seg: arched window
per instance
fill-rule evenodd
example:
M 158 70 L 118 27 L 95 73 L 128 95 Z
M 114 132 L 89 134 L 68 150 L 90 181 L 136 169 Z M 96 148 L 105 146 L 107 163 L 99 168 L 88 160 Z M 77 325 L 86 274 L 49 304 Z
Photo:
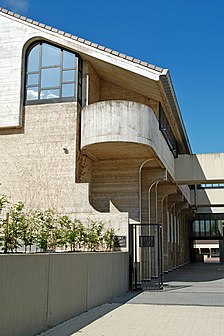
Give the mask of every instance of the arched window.
M 77 101 L 81 104 L 82 78 L 82 62 L 80 57 L 76 54 L 59 47 L 44 42 L 40 42 L 34 45 L 28 52 L 26 63 L 26 85 L 25 98 L 26 104 L 66 101 Z

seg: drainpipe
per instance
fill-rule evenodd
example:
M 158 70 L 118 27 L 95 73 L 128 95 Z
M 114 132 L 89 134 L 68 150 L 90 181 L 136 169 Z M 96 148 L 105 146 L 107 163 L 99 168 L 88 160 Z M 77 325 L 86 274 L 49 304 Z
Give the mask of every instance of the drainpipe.
M 169 228 L 169 224 L 167 221 L 167 238 L 164 242 L 163 237 L 163 230 L 162 232 L 162 236 L 163 252 L 163 270 L 165 266 L 169 267 L 168 266 L 167 264 L 165 264 L 165 258 L 168 258 L 168 236 Z M 168 198 L 169 193 L 163 197 L 161 201 L 162 217 L 161 215 L 162 221 L 162 227 L 165 227 L 163 226 L 164 218 L 163 214 L 164 210 L 164 201 L 166 201 L 166 209 L 168 209 L 167 196 Z M 169 271 L 165 271 L 164 269 L 164 272 L 168 272 Z M 166 212 L 166 217 L 167 215 L 167 210 Z
M 154 158 L 151 158 L 146 160 L 140 165 L 139 170 L 139 175 L 138 173 L 139 177 L 138 176 L 139 180 L 139 221 L 141 224 L 142 212 L 142 206 L 141 201 L 142 197 L 141 186 L 142 186 L 141 181 L 141 174 L 143 166 L 148 162 L 154 160 Z
M 179 227 L 182 221 L 181 217 L 179 220 L 179 215 L 182 211 L 187 209 L 188 208 L 183 208 L 179 210 L 176 215 L 177 227 L 178 229 L 177 234 L 178 232 L 177 239 L 178 241 L 177 242 L 179 243 L 179 231 L 178 224 L 179 222 Z M 184 201 L 182 202 L 178 202 L 175 204 L 182 203 L 187 203 Z
M 163 227 L 163 222 L 164 218 L 163 214 L 164 206 L 164 202 L 167 197 L 169 194 L 165 195 L 162 199 L 161 202 L 162 216 L 161 215 L 162 219 L 162 223 L 161 223 Z
M 151 221 L 150 216 L 151 218 L 151 199 L 150 201 L 151 191 L 153 186 L 156 185 L 156 194 L 155 196 L 156 200 L 155 198 L 156 203 L 155 214 L 155 220 L 157 225 L 158 217 L 158 203 L 157 205 L 158 201 L 158 186 L 159 182 L 164 181 L 164 179 L 160 179 L 160 180 L 153 182 L 150 186 L 148 190 L 148 211 L 149 225 Z M 166 170 L 165 181 L 167 181 L 167 168 Z
M 184 209 L 181 209 L 177 212 L 176 217 L 176 230 L 177 228 L 178 217 L 179 213 Z M 175 204 L 184 203 L 182 202 L 178 202 L 180 201 L 176 202 L 170 207 L 170 210 L 173 210 L 171 209 L 177 205 Z M 174 224 L 174 213 L 173 215 L 173 224 Z M 176 231 L 173 231 L 173 233 L 178 233 L 176 232 L 178 231 L 174 232 Z M 173 225 L 173 229 L 174 229 L 174 225 Z M 176 242 L 174 241 L 173 241 L 174 243 Z M 174 211 L 175 213 L 175 208 Z M 173 237 L 174 239 L 174 234 Z M 177 236 L 176 237 L 177 239 Z
M 170 227 L 171 233 L 170 231 L 171 235 L 171 243 L 174 243 L 174 213 L 172 213 L 173 211 L 173 209 L 178 202 L 175 202 L 170 208 L 171 215 L 173 215 L 172 220 L 170 224 L 171 224 Z M 175 210 L 174 211 L 175 213 Z
M 179 218 L 179 214 L 180 214 L 182 210 L 183 210 L 185 209 L 180 209 L 177 213 L 177 217 L 176 215 L 177 221 L 177 243 L 179 246 L 180 242 L 180 228 L 181 222 Z
M 90 105 L 89 104 L 89 76 L 87 73 L 86 78 L 86 106 Z
M 151 184 L 148 190 L 148 215 L 149 225 L 151 221 L 151 202 L 150 198 L 151 194 L 151 191 L 154 185 L 156 185 L 156 224 L 157 222 L 157 188 L 158 184 L 160 181 L 161 180 L 157 181 L 156 181 Z
M 151 199 L 150 201 L 151 191 L 152 189 L 155 184 L 158 185 L 159 181 L 154 181 L 156 182 L 153 182 L 150 186 L 148 190 L 148 203 L 149 219 L 149 225 L 151 221 L 150 216 L 151 218 Z M 156 193 L 156 210 L 157 208 L 157 191 Z M 157 215 L 157 209 L 156 211 L 156 217 Z

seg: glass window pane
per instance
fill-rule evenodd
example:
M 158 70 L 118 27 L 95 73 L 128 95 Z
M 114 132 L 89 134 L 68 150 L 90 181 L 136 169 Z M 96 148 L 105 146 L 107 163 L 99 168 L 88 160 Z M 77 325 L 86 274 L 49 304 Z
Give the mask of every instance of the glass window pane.
M 28 101 L 33 100 L 37 100 L 38 98 L 38 87 L 31 87 L 33 88 L 28 88 L 27 91 L 27 99 Z
M 42 69 L 41 74 L 41 88 L 54 87 L 58 87 L 60 84 L 60 68 L 51 68 L 47 69 Z
M 36 45 L 30 52 L 28 56 L 28 72 L 37 71 L 39 71 L 39 62 L 40 56 L 39 58 L 40 52 L 40 45 Z
M 59 89 L 54 89 L 50 90 L 41 90 L 40 99 L 50 99 L 59 98 Z
M 215 220 L 211 220 L 211 235 L 213 235 L 216 231 L 216 221 Z
M 63 51 L 63 68 L 75 68 L 77 64 L 77 59 L 75 55 L 65 51 Z
M 59 47 L 51 45 L 47 43 L 40 43 L 32 48 L 27 57 L 27 69 L 26 84 L 27 88 L 26 91 L 27 101 L 60 98 L 74 97 L 77 100 L 77 93 L 79 90 L 79 96 L 81 99 L 81 87 L 82 81 L 81 62 L 79 63 L 78 57 L 73 53 L 63 50 Z
M 223 220 L 218 220 L 217 223 L 218 221 L 217 226 L 216 234 L 223 236 Z
M 199 221 L 197 220 L 193 222 L 193 233 L 196 235 L 194 236 L 199 236 Z
M 29 74 L 28 76 L 27 85 L 34 85 L 36 84 L 37 86 L 38 82 L 38 74 Z
M 205 236 L 210 236 L 210 220 L 205 220 Z
M 73 84 L 63 84 L 62 87 L 62 97 L 74 97 L 74 93 L 75 85 Z
M 49 66 L 60 65 L 60 54 L 61 50 L 58 48 L 47 44 L 43 44 L 42 47 L 42 66 Z
M 75 79 L 75 71 L 73 70 L 65 70 L 67 71 L 63 71 L 63 82 L 69 81 L 73 81 L 74 83 Z

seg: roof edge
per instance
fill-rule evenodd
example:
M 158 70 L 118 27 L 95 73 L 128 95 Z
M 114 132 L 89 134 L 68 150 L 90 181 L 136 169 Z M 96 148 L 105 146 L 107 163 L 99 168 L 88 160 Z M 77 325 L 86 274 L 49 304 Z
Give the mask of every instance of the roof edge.
M 166 74 L 161 74 L 160 76 L 160 80 L 164 91 L 168 100 L 170 106 L 173 112 L 173 114 L 177 123 L 180 128 L 181 132 L 182 137 L 183 135 L 184 143 L 185 147 L 189 154 L 192 154 L 192 151 L 189 139 L 186 130 L 184 122 L 181 114 L 180 109 L 175 92 L 169 71 L 168 70 Z
M 12 18 L 18 19 L 22 21 L 44 29 L 48 31 L 51 31 L 58 34 L 58 35 L 67 37 L 94 48 L 109 54 L 111 54 L 120 58 L 139 65 L 143 66 L 144 68 L 148 68 L 157 72 L 160 74 L 164 74 L 164 69 L 158 66 L 154 65 L 151 64 L 145 61 L 142 61 L 133 57 L 119 52 L 98 44 L 76 36 L 58 29 L 31 19 L 21 15 L 8 10 L 2 7 L 0 7 L 0 14 L 3 14 L 8 16 Z

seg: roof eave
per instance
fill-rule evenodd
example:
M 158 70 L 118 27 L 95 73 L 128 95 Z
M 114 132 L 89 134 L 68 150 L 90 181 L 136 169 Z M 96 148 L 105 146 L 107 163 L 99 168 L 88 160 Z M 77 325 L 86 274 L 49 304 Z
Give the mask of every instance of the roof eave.
M 172 82 L 168 69 L 165 75 L 163 72 L 160 76 L 160 81 L 162 85 L 165 94 L 170 106 L 173 113 L 173 115 L 176 121 L 182 137 L 186 151 L 191 155 L 192 151 L 189 139 L 186 130 L 183 119 L 181 114 L 179 105 L 176 96 Z
M 164 69 L 155 65 L 149 63 L 124 54 L 93 42 L 87 40 L 76 36 L 58 29 L 28 18 L 19 14 L 15 13 L 4 8 L 0 7 L 0 15 L 6 16 L 17 21 L 20 21 L 24 23 L 35 27 L 49 33 L 53 33 L 54 35 L 66 38 L 74 42 L 78 42 L 78 44 L 88 47 L 94 51 L 95 50 L 104 54 L 109 55 L 113 57 L 118 60 L 122 60 L 126 61 L 130 66 L 132 64 L 136 66 L 140 69 L 148 70 L 152 75 L 152 79 L 156 80 L 155 79 L 155 75 L 157 76 L 164 73 Z

